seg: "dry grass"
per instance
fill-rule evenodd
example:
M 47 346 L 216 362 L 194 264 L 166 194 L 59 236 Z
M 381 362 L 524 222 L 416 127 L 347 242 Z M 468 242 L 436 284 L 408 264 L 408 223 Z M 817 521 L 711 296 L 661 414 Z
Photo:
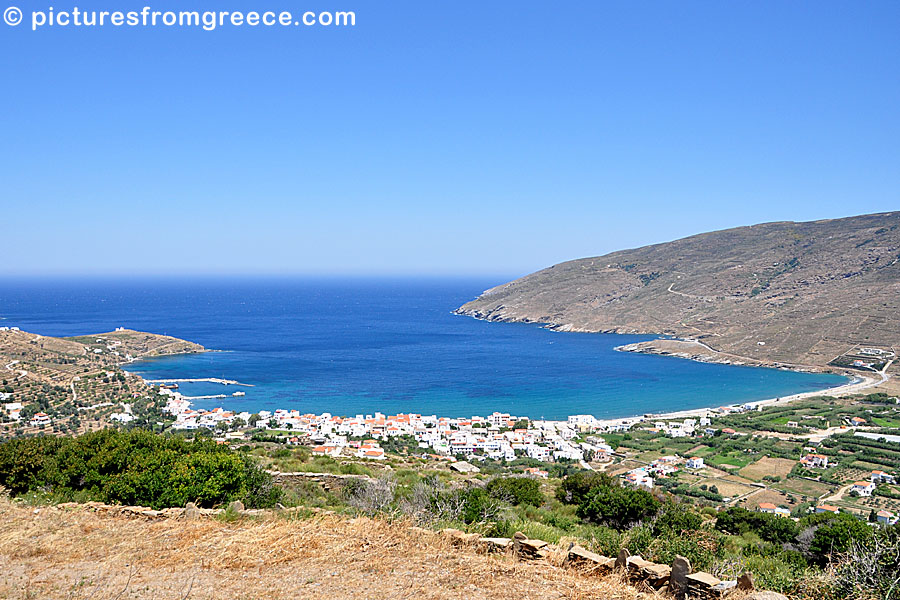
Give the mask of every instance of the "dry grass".
M 760 481 L 765 476 L 769 475 L 784 478 L 788 475 L 797 463 L 795 460 L 770 457 L 766 456 L 747 466 L 740 470 L 739 474 L 748 479 L 755 481 Z
M 0 573 L 0 599 L 63 598 L 75 600 L 186 599 L 378 598 L 489 599 L 555 598 L 574 600 L 593 598 L 630 600 L 649 597 L 611 578 L 601 579 L 547 563 L 521 562 L 513 557 L 483 554 L 472 547 L 454 548 L 446 538 L 411 529 L 405 525 L 364 518 L 351 519 L 329 514 L 294 520 L 274 517 L 258 520 L 246 519 L 230 523 L 213 520 L 148 520 L 50 508 L 35 509 L 0 500 Z

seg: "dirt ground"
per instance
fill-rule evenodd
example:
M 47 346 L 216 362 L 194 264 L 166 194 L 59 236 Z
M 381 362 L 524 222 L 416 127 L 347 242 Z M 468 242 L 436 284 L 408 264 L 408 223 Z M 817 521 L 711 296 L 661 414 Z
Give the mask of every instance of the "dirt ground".
M 764 476 L 768 475 L 777 476 L 782 478 L 786 477 L 797 463 L 797 461 L 788 459 L 770 457 L 766 456 L 747 466 L 740 470 L 739 474 L 748 479 L 756 481 L 760 481 Z
M 410 529 L 407 523 L 326 515 L 297 519 L 270 517 L 227 522 L 206 518 L 192 520 L 139 518 L 96 514 L 83 509 L 34 508 L 0 500 L 0 599 L 128 600 L 133 599 L 344 599 L 525 599 L 530 598 L 630 600 L 655 596 L 641 593 L 611 577 L 603 579 L 545 562 L 522 562 L 508 555 L 485 554 L 472 547 L 453 547 L 445 537 Z

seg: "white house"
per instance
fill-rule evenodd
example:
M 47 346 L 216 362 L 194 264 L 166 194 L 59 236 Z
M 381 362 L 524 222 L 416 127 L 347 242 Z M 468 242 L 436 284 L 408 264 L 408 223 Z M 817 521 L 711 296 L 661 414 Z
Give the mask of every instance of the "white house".
M 774 503 L 763 502 L 758 505 L 758 512 L 766 513 L 771 514 L 775 514 L 777 507 Z
M 705 467 L 703 458 L 699 457 L 690 457 L 686 462 L 685 466 L 689 469 L 701 469 Z
M 801 459 L 801 464 L 808 468 L 828 468 L 828 457 L 820 454 L 808 454 Z
M 20 413 L 23 407 L 22 403 L 18 402 L 4 404 L 4 408 L 7 412 L 10 418 L 15 421 L 20 421 Z
M 33 427 L 42 427 L 51 424 L 51 418 L 46 413 L 40 412 L 34 415 L 29 424 Z
M 549 449 L 545 447 L 532 444 L 526 447 L 526 453 L 528 457 L 538 460 L 546 462 L 551 460 L 551 455 Z
M 888 525 L 895 525 L 898 521 L 898 517 L 891 512 L 886 510 L 882 510 L 877 513 L 876 518 L 878 523 Z
M 896 484 L 896 477 L 883 471 L 872 471 L 870 478 L 870 482 L 877 484 L 881 483 Z
M 864 496 L 866 497 L 871 496 L 875 489 L 875 483 L 871 482 L 861 482 L 857 481 L 851 486 L 850 493 L 856 492 L 860 496 Z

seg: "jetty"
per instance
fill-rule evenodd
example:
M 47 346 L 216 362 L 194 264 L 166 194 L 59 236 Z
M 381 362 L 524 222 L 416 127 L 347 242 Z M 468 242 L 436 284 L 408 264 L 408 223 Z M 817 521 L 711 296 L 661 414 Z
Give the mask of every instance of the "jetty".
M 247 384 L 232 380 L 213 378 L 184 378 L 182 379 L 154 379 L 156 380 L 147 379 L 143 380 L 148 384 L 162 384 L 185 383 L 215 383 L 225 385 L 232 385 L 248 387 L 253 387 L 253 384 Z

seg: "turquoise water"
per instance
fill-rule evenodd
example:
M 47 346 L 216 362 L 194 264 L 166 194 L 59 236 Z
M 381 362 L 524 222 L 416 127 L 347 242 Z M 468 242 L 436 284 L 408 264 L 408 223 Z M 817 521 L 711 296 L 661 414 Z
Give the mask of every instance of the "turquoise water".
M 839 376 L 698 363 L 682 359 L 616 352 L 615 346 L 651 338 L 639 336 L 550 332 L 535 325 L 490 323 L 450 314 L 452 310 L 500 281 L 452 279 L 386 280 L 243 279 L 227 280 L 99 280 L 3 281 L 0 287 L 0 313 L 4 324 L 47 335 L 75 335 L 108 331 L 120 326 L 181 337 L 223 352 L 155 359 L 132 364 L 127 368 L 148 378 L 227 378 L 250 384 L 244 397 L 196 401 L 194 405 L 208 409 L 220 405 L 239 410 L 284 409 L 339 414 L 414 412 L 447 416 L 485 415 L 496 410 L 534 418 L 558 418 L 585 413 L 608 418 L 731 404 L 827 388 L 846 381 Z M 237 388 L 198 383 L 180 386 L 186 396 L 232 393 Z

